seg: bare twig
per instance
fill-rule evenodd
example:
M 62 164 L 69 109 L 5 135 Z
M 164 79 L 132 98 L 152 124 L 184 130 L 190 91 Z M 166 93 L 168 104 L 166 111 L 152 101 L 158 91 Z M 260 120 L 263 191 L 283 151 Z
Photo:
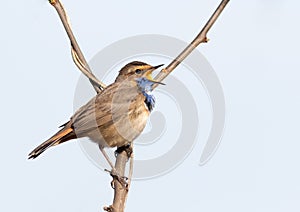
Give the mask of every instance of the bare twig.
M 72 31 L 67 14 L 62 4 L 59 0 L 49 0 L 50 4 L 55 8 L 61 20 L 71 43 L 72 57 L 74 61 L 77 66 L 82 72 L 90 81 L 94 88 L 97 93 L 101 92 L 102 89 L 106 87 L 106 85 L 96 78 L 92 72 L 80 48 Z
M 130 147 L 132 151 L 130 155 L 130 163 L 129 168 L 128 181 L 127 190 L 129 191 L 131 185 L 133 173 L 134 157 L 133 147 L 133 143 L 132 142 Z M 126 205 L 126 201 L 128 196 L 128 192 L 127 191 L 125 198 L 125 203 Z M 125 209 L 125 204 L 124 207 Z M 128 157 L 128 154 L 127 155 Z
M 115 170 L 118 170 L 118 176 L 113 176 L 113 180 L 112 183 L 114 190 L 114 197 L 113 204 L 107 207 L 104 207 L 104 210 L 110 212 L 124 212 L 126 202 L 132 179 L 133 171 L 134 156 L 133 153 L 133 143 L 131 143 L 130 146 L 126 146 L 120 147 L 117 150 L 118 154 L 115 165 Z M 116 177 L 124 176 L 126 164 L 128 160 L 130 160 L 129 171 L 128 179 L 127 184 L 121 181 Z
M 125 185 L 115 178 L 113 179 L 114 191 L 114 197 L 113 204 L 108 207 L 104 207 L 105 212 L 106 211 L 113 212 L 124 212 L 125 208 L 125 205 L 128 192 L 128 184 L 127 186 Z M 125 174 L 126 162 L 127 164 L 128 159 L 128 155 L 125 149 L 122 152 L 118 153 L 118 155 L 116 159 L 115 168 L 120 176 L 124 176 Z
M 113 206 L 113 212 L 123 212 L 125 208 L 124 207 L 126 201 L 126 197 L 128 192 L 128 188 L 123 186 L 117 179 L 115 182 L 115 193 L 112 208 Z M 126 164 L 128 160 L 128 156 L 125 150 L 124 152 L 119 153 L 117 158 L 116 160 L 115 167 L 118 172 L 121 176 L 124 176 L 125 174 L 125 170 Z
M 200 32 L 196 37 L 179 55 L 165 68 L 160 71 L 155 78 L 156 81 L 161 81 L 167 77 L 187 56 L 196 48 L 199 44 L 208 42 L 207 35 L 208 32 L 224 9 L 227 4 L 230 0 L 222 0 L 218 7 L 205 25 Z M 155 88 L 160 84 L 154 84 L 153 88 Z
M 81 72 L 89 79 L 92 84 L 94 88 L 97 93 L 102 92 L 100 91 L 106 87 L 105 84 L 104 84 L 94 76 L 92 72 L 86 67 L 80 59 L 74 48 L 72 46 L 71 51 L 72 58 L 74 62 Z

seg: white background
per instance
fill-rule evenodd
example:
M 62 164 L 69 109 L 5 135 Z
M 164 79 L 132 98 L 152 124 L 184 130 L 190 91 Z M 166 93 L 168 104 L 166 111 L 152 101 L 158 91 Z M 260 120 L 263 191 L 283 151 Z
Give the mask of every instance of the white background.
M 299 55 L 300 39 L 299 23 L 300 17 L 298 1 L 287 0 L 253 1 L 231 1 L 209 34 L 210 42 L 199 48 L 213 66 L 221 80 L 225 93 L 227 113 L 226 129 L 220 147 L 211 161 L 203 167 L 198 166 L 200 151 L 193 151 L 184 163 L 172 172 L 162 177 L 133 183 L 126 211 L 204 211 L 208 212 L 227 211 L 235 212 L 300 211 L 300 182 L 299 163 L 300 159 L 299 130 L 300 107 L 299 90 L 299 68 L 300 64 Z M 103 206 L 111 203 L 112 191 L 108 186 L 110 177 L 92 165 L 75 142 L 59 147 L 34 161 L 26 161 L 28 152 L 54 132 L 73 112 L 73 97 L 76 84 L 80 74 L 73 64 L 70 55 L 69 43 L 54 9 L 44 0 L 28 0 L 26 1 L 2 1 L 0 11 L 1 77 L 0 81 L 1 103 L 1 180 L 0 185 L 1 211 L 51 212 L 58 211 L 100 211 Z M 88 60 L 104 47 L 118 40 L 130 36 L 149 33 L 167 35 L 188 41 L 193 38 L 219 3 L 217 0 L 185 1 L 139 1 L 135 0 L 113 2 L 97 0 L 77 1 L 64 0 L 65 4 L 80 44 Z

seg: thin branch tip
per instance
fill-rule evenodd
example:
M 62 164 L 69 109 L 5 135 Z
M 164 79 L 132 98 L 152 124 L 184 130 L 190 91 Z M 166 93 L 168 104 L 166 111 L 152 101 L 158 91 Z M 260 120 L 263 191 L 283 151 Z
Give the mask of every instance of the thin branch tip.
M 175 58 L 173 60 L 166 68 L 161 70 L 155 77 L 155 80 L 160 82 L 166 78 L 175 68 L 185 60 L 187 56 L 189 56 L 192 51 L 198 46 L 202 43 L 206 43 L 210 41 L 207 37 L 207 34 L 218 18 L 223 11 L 229 0 L 222 0 L 219 5 L 215 10 L 202 29 L 192 42 Z M 159 84 L 156 84 L 152 86 L 154 90 L 158 85 Z
M 52 6 L 53 5 L 57 3 L 57 0 L 49 0 L 49 2 Z
M 103 210 L 108 212 L 112 212 L 113 210 L 112 205 L 108 206 L 103 207 Z

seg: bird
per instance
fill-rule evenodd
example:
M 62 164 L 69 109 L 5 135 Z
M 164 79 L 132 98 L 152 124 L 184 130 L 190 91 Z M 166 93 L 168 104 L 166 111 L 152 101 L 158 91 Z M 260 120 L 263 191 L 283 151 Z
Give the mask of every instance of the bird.
M 93 142 L 97 143 L 100 149 L 112 167 L 114 167 L 103 150 L 105 148 L 121 147 L 131 144 L 142 132 L 146 125 L 149 116 L 155 105 L 155 98 L 151 93 L 153 84 L 165 84 L 152 79 L 152 72 L 164 65 L 152 66 L 146 63 L 138 61 L 134 61 L 125 65 L 120 71 L 114 82 L 105 88 L 84 105 L 77 110 L 68 122 L 60 126 L 61 129 L 47 140 L 38 146 L 28 154 L 28 159 L 34 159 L 51 147 L 79 138 L 87 137 Z

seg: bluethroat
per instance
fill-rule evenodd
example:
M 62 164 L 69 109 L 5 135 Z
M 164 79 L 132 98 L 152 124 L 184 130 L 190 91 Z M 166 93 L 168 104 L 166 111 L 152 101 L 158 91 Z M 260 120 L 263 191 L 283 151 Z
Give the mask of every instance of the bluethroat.
M 87 137 L 91 140 L 99 145 L 100 150 L 106 147 L 117 147 L 126 146 L 135 140 L 141 133 L 145 127 L 148 117 L 154 106 L 155 102 L 153 95 L 151 95 L 152 87 L 155 83 L 163 84 L 152 79 L 152 72 L 163 65 L 153 66 L 149 65 L 143 62 L 135 61 L 124 66 L 120 71 L 115 81 L 94 97 L 86 104 L 77 110 L 67 123 L 63 124 L 58 132 L 34 149 L 29 155 L 29 159 L 33 159 L 37 157 L 42 153 L 49 148 L 73 139 Z

